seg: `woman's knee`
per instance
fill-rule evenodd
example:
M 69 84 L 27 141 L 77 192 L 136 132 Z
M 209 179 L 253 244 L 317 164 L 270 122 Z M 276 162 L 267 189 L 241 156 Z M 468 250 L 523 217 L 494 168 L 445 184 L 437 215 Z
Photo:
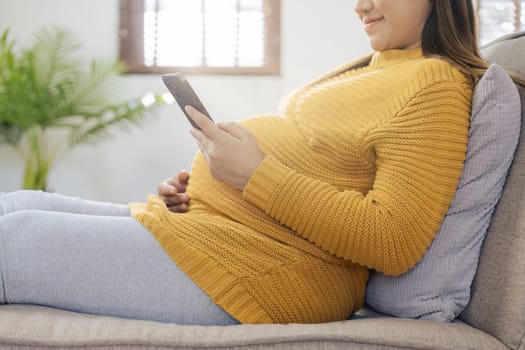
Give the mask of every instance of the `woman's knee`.
M 31 210 L 21 210 L 19 211 L 9 212 L 2 216 L 0 216 L 0 237 L 5 241 L 7 240 L 7 236 L 14 233 L 14 231 L 18 230 L 22 230 L 26 227 L 35 223 L 33 220 L 35 218 L 36 212 Z
M 24 208 L 33 203 L 38 202 L 38 197 L 42 196 L 43 191 L 27 190 L 18 190 L 10 192 L 4 193 L 0 193 L 0 217 L 20 210 Z
M 12 212 L 0 217 L 0 304 L 9 303 L 18 301 L 19 291 L 19 285 L 30 285 L 35 279 L 35 274 L 27 273 L 24 274 L 19 272 L 26 270 L 30 272 L 44 261 L 37 257 L 47 250 L 47 244 L 52 244 L 43 233 L 47 232 L 51 233 L 56 231 L 58 224 L 44 214 L 45 212 L 33 210 L 21 210 Z M 37 272 L 41 274 L 36 268 Z
M 6 287 L 8 272 L 8 258 L 11 253 L 9 250 L 12 245 L 11 243 L 17 234 L 17 230 L 23 229 L 24 226 L 31 222 L 30 215 L 27 211 L 21 211 L 8 214 L 0 217 L 0 304 L 4 304 L 8 302 L 7 297 L 7 285 Z

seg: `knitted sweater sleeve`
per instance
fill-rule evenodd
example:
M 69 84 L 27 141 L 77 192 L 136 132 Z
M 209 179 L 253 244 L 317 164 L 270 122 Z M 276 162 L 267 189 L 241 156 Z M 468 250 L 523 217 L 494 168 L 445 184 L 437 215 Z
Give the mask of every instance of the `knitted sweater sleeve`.
M 279 222 L 319 247 L 334 255 L 391 275 L 404 273 L 419 261 L 429 246 L 453 198 L 463 165 L 466 149 L 470 108 L 470 90 L 457 82 L 441 82 L 425 88 L 414 96 L 402 110 L 387 123 L 371 130 L 364 141 L 363 147 L 370 150 L 375 164 L 376 172 L 372 189 L 364 194 L 357 191 L 339 189 L 329 184 L 296 172 L 268 154 L 253 174 L 243 192 L 245 197 Z

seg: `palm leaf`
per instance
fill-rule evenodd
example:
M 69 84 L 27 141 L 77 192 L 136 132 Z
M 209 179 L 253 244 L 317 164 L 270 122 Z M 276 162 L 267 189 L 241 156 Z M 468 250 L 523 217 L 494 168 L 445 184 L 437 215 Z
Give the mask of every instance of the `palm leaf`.
M 35 146 L 45 144 L 46 130 L 60 128 L 69 131 L 69 137 L 63 141 L 71 147 L 80 143 L 97 143 L 109 138 L 115 129 L 127 129 L 132 125 L 139 125 L 153 108 L 165 103 L 159 96 L 155 96 L 153 103 L 143 103 L 140 98 L 128 98 L 117 100 L 116 76 L 121 72 L 121 65 L 94 59 L 87 64 L 78 58 L 76 52 L 80 47 L 79 43 L 68 30 L 55 27 L 50 29 L 41 29 L 35 35 L 34 45 L 28 49 L 18 52 L 14 50 L 14 41 L 10 40 L 8 31 L 3 32 L 0 39 L 0 143 L 5 143 L 17 148 L 30 147 L 25 153 L 26 169 L 24 187 L 41 188 L 45 185 L 46 177 L 55 156 L 54 151 Z M 40 130 L 36 135 L 33 130 Z M 30 140 L 29 144 L 22 140 Z
M 115 96 L 115 88 L 113 79 L 116 74 L 116 67 L 114 63 L 110 63 L 94 60 L 90 64 L 88 71 L 82 72 L 80 79 L 72 96 L 70 102 L 74 107 L 74 114 L 86 114 L 99 110 L 101 106 L 107 106 L 116 102 L 111 100 L 111 96 Z
M 0 144 L 5 143 L 15 147 L 17 145 L 18 145 L 20 141 L 23 134 L 23 131 L 19 128 L 10 124 L 0 121 Z
M 70 144 L 72 145 L 80 143 L 96 143 L 109 139 L 115 129 L 128 130 L 131 125 L 141 125 L 146 115 L 151 112 L 149 103 L 144 102 L 146 97 L 133 99 L 119 104 L 111 106 L 104 110 L 92 115 L 86 115 L 83 123 L 71 133 Z M 155 103 L 163 103 L 163 98 L 159 96 L 146 96 L 155 98 Z
M 35 42 L 31 51 L 34 52 L 36 79 L 37 84 L 42 87 L 54 87 L 65 81 L 69 81 L 77 74 L 79 65 L 81 64 L 80 60 L 74 59 L 73 53 L 82 47 L 72 34 L 59 27 L 57 27 L 52 30 L 44 28 L 38 31 L 34 36 Z

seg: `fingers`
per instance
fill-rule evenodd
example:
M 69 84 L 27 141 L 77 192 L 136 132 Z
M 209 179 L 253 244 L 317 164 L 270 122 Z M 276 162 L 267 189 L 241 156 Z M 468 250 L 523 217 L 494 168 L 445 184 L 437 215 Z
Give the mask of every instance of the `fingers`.
M 168 210 L 169 210 L 176 213 L 180 213 L 187 212 L 188 208 L 188 206 L 186 203 L 182 203 L 182 204 L 170 206 L 168 206 Z
M 192 119 L 201 129 L 199 132 L 203 133 L 207 137 L 213 140 L 220 136 L 220 132 L 214 122 L 207 117 L 192 106 L 186 106 L 185 109 Z
M 174 206 L 187 205 L 189 200 L 188 196 L 184 193 L 180 193 L 178 194 L 167 197 L 164 197 L 164 200 L 167 206 L 170 207 Z
M 200 130 L 196 128 L 191 128 L 190 131 L 191 135 L 197 140 L 198 144 L 202 144 L 203 143 L 208 139 L 204 133 Z
M 235 137 L 236 138 L 240 139 L 251 136 L 251 134 L 249 131 L 242 127 L 238 124 L 234 122 L 229 122 L 231 123 L 218 123 L 217 126 L 219 129 Z
M 184 193 L 178 193 L 175 187 L 168 185 L 170 188 L 170 192 L 168 195 L 167 191 L 161 192 L 166 194 L 162 195 L 159 190 L 159 197 L 163 200 L 167 207 L 170 211 L 179 213 L 182 212 L 186 212 L 188 209 L 189 197 Z
M 188 209 L 189 197 L 185 193 L 188 183 L 190 174 L 187 171 L 183 170 L 176 176 L 169 178 L 165 180 L 159 184 L 157 189 L 159 197 L 163 200 L 170 211 L 175 212 L 186 212 Z
M 183 170 L 182 169 L 177 176 L 172 179 L 177 179 L 177 181 L 174 181 L 174 185 L 179 193 L 184 193 L 188 184 L 190 175 L 187 171 Z
M 157 193 L 158 191 L 159 196 L 168 196 L 173 195 L 178 193 L 177 188 L 176 188 L 174 183 L 173 178 L 169 178 L 159 184 L 157 188 Z
M 189 174 L 186 170 L 181 170 L 177 176 L 179 183 L 183 184 L 187 184 L 189 180 L 190 175 Z
M 198 147 L 203 155 L 206 159 L 208 162 L 209 160 L 209 154 L 212 149 L 213 149 L 214 141 L 210 140 L 204 133 L 196 128 L 191 128 L 190 131 L 191 135 L 196 139 Z
M 174 194 L 178 192 L 185 192 L 189 180 L 190 174 L 185 170 L 181 170 L 176 176 L 169 178 L 165 180 L 158 186 L 158 191 L 160 195 L 161 191 L 165 195 Z M 174 192 L 173 187 L 175 190 Z

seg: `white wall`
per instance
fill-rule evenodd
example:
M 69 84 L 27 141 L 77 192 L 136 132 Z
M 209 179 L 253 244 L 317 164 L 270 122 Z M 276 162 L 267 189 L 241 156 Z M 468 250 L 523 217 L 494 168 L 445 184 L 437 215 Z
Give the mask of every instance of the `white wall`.
M 349 60 L 356 58 L 369 52 L 368 42 L 353 11 L 354 2 L 346 0 L 282 0 L 282 73 L 280 77 L 228 76 L 190 76 L 189 78 L 210 112 L 218 120 L 233 120 L 254 114 L 275 112 L 280 98 L 293 88 Z M 141 128 L 134 127 L 130 132 L 117 133 L 110 141 L 97 145 L 79 146 L 60 159 L 50 173 L 49 188 L 54 191 L 86 198 L 119 202 L 142 201 L 148 193 L 155 193 L 158 182 L 184 168 L 189 170 L 196 148 L 195 143 L 188 133 L 189 125 L 175 105 L 162 107 L 155 117 L 150 117 Z M 71 29 L 83 44 L 82 54 L 89 58 L 95 57 L 113 59 L 117 58 L 118 0 L 0 0 L 0 32 L 9 27 L 13 38 L 21 45 L 31 42 L 34 31 L 43 26 L 58 25 Z M 17 154 L 5 145 L 0 145 L 0 191 L 8 191 L 20 188 L 22 172 L 22 163 Z M 160 92 L 165 91 L 158 75 L 129 75 L 122 78 L 124 95 L 137 96 L 149 91 Z

